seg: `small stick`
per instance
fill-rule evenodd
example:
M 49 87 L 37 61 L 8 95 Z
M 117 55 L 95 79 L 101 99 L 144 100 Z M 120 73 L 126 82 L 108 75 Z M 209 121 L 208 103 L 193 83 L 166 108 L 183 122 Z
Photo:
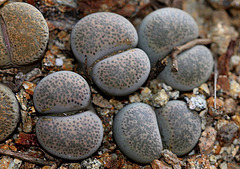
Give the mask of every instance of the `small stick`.
M 165 67 L 167 63 L 166 64 L 167 57 L 170 57 L 172 60 L 172 71 L 177 72 L 178 70 L 178 68 L 177 55 L 186 50 L 191 48 L 196 45 L 206 45 L 212 42 L 211 41 L 210 39 L 195 39 L 181 46 L 174 47 L 173 52 L 168 56 L 167 56 L 164 58 L 159 59 L 156 63 L 152 68 L 147 82 L 146 85 L 149 85 L 152 80 L 156 78 L 159 74 Z
M 25 154 L 20 152 L 17 152 L 9 150 L 0 149 L 0 154 L 9 156 L 20 159 L 24 161 L 25 161 L 36 164 L 40 165 L 55 166 L 56 166 L 56 163 L 47 161 L 40 158 L 36 158 Z
M 31 82 L 32 81 L 39 77 L 45 76 L 41 73 L 39 74 L 37 74 L 33 76 L 29 79 L 27 81 Z

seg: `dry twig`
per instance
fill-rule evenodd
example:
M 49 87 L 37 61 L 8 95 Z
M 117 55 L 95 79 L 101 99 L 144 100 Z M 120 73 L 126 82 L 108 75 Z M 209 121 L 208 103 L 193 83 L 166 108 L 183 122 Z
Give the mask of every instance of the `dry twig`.
M 9 156 L 20 159 L 24 161 L 25 161 L 36 164 L 41 165 L 53 166 L 57 166 L 57 164 L 53 162 L 47 161 L 40 158 L 36 158 L 25 154 L 20 152 L 17 152 L 9 150 L 0 149 L 0 154 Z
M 206 45 L 212 42 L 211 41 L 210 39 L 195 39 L 181 46 L 174 47 L 174 48 L 171 54 L 165 58 L 161 59 L 158 60 L 156 64 L 152 67 L 148 80 L 146 84 L 149 85 L 151 80 L 155 79 L 160 72 L 164 69 L 166 65 L 166 61 L 167 57 L 170 57 L 172 60 L 172 71 L 177 72 L 178 70 L 177 55 L 186 50 L 191 48 L 196 45 Z

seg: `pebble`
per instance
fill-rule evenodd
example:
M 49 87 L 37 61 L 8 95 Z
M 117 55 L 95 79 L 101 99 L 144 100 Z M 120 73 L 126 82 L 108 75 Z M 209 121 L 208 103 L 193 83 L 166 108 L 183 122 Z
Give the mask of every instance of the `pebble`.
M 156 107 L 162 107 L 166 105 L 169 100 L 170 97 L 169 96 L 163 88 L 162 90 L 161 90 L 154 95 L 153 96 L 153 106 Z
M 178 64 L 179 68 L 178 72 L 172 72 L 171 69 L 172 62 L 170 58 L 168 58 L 168 63 L 169 63 L 159 75 L 157 78 L 162 79 L 165 83 L 169 85 L 175 89 L 182 91 L 190 91 L 197 87 L 199 87 L 202 83 L 206 82 L 210 75 L 211 75 L 213 68 L 213 57 L 209 49 L 204 46 L 200 45 L 197 45 L 183 52 L 177 56 L 178 60 Z
M 94 158 L 90 158 L 83 160 L 81 163 L 81 168 L 90 169 L 99 169 L 103 167 L 103 165 L 98 159 Z
M 90 111 L 80 113 L 70 116 L 59 117 L 55 116 L 47 116 L 41 117 L 38 121 L 36 125 L 36 135 L 39 142 L 44 149 L 50 153 L 56 156 L 64 159 L 73 160 L 78 160 L 86 158 L 90 156 L 100 147 L 103 137 L 103 126 L 101 121 L 99 117 L 94 113 Z
M 155 113 L 152 108 L 148 105 L 143 103 L 133 103 L 126 106 L 118 112 L 114 119 L 113 126 L 113 133 L 116 143 L 119 148 L 124 154 L 135 162 L 144 164 L 151 163 L 154 159 L 158 159 L 161 156 L 162 146 L 161 138 L 158 127 Z
M 162 135 L 163 147 L 170 150 L 177 155 L 180 156 L 184 155 L 188 153 L 194 148 L 198 141 L 201 134 L 201 120 L 198 114 L 194 111 L 189 110 L 185 102 L 173 100 L 168 102 L 165 107 L 158 109 L 155 110 L 161 135 Z
M 222 115 L 223 114 L 224 104 L 224 103 L 221 99 L 217 98 L 216 99 L 216 109 L 215 106 L 215 101 L 214 97 L 211 97 L 207 99 L 207 103 L 209 111 L 207 112 L 213 117 L 218 117 Z
M 16 158 L 9 164 L 9 165 L 7 169 L 19 169 L 20 168 L 22 164 L 22 160 L 20 160 Z
M 35 108 L 39 113 L 61 113 L 80 110 L 84 109 L 90 104 L 91 98 L 90 89 L 88 84 L 84 78 L 78 74 L 70 71 L 58 71 L 47 76 L 40 81 L 36 87 L 34 91 L 33 100 Z
M 31 133 L 33 128 L 33 121 L 31 116 L 27 111 L 21 110 L 20 109 L 21 114 L 22 128 L 25 133 Z
M 218 133 L 219 140 L 223 141 L 224 143 L 228 145 L 231 144 L 235 136 L 236 138 L 237 134 L 238 131 L 239 127 L 239 126 L 232 121 L 228 122 L 227 120 L 225 125 L 224 123 L 220 128 L 219 126 Z
M 200 137 L 198 145 L 200 149 L 200 153 L 202 154 L 209 155 L 212 150 L 214 146 L 215 140 L 216 142 L 217 131 L 212 127 L 208 126 L 205 130 L 204 132 L 203 130 L 201 137 Z
M 201 85 L 198 89 L 199 93 L 205 96 L 205 97 L 209 97 L 210 95 L 210 90 L 207 83 L 205 83 L 201 84 Z
M 172 166 L 171 166 L 167 164 L 163 161 L 160 161 L 156 159 L 154 160 L 153 161 L 151 164 L 152 169 L 172 169 Z
M 162 155 L 164 159 L 164 161 L 168 162 L 167 163 L 172 165 L 174 169 L 181 169 L 181 167 L 183 164 L 183 162 L 179 159 L 178 158 L 176 155 L 177 154 L 175 154 L 170 151 L 166 149 L 165 148 L 162 152 Z
M 202 154 L 198 154 L 200 155 L 194 155 L 190 158 L 187 159 L 187 164 L 186 168 L 191 169 L 203 169 L 201 168 L 211 169 L 209 160 L 206 155 Z
M 230 94 L 234 99 L 239 98 L 240 98 L 240 85 L 237 81 L 233 80 L 231 80 L 230 83 Z
M 3 169 L 8 169 L 9 164 L 13 161 L 13 159 L 7 156 L 3 156 L 0 160 L 0 168 Z
M 135 48 L 107 58 L 102 60 L 94 65 L 91 72 L 91 77 L 96 85 L 105 93 L 112 96 L 125 96 L 130 94 L 140 88 L 147 79 L 150 72 L 150 62 L 148 57 L 145 52 L 140 49 Z
M 182 10 L 175 8 L 162 8 L 151 13 L 145 17 L 139 27 L 138 31 L 139 37 L 139 41 L 138 46 L 146 52 L 150 59 L 152 66 L 156 63 L 159 58 L 162 58 L 169 54 L 172 49 L 176 46 L 181 45 L 185 43 L 198 37 L 198 27 L 196 23 L 193 18 L 189 14 Z
M 0 115 L 0 142 L 5 140 L 8 136 L 12 134 L 12 133 L 16 128 L 20 118 L 19 107 L 19 105 L 14 93 L 13 93 L 11 89 L 4 85 L 0 83 L 0 110 L 1 108 Z
M 203 95 L 193 95 L 189 94 L 189 95 L 186 94 L 184 98 L 186 101 L 188 105 L 189 109 L 193 110 L 200 111 L 207 108 L 207 103 Z
M 48 27 L 46 21 L 41 13 L 38 9 L 31 5 L 27 3 L 19 2 L 12 2 L 3 7 L 0 12 L 2 17 L 0 21 L 2 26 L 1 31 L 0 39 L 1 39 L 0 49 L 1 53 L 0 62 L 0 68 L 19 67 L 19 66 L 28 65 L 36 62 L 40 60 L 46 48 L 48 41 L 49 36 Z
M 238 37 L 238 33 L 235 29 L 234 27 L 229 25 L 224 22 L 220 21 L 221 22 L 217 22 L 214 26 L 213 25 L 208 33 L 208 39 L 209 37 L 212 41 L 211 46 L 212 53 L 213 52 L 219 55 L 225 54 L 225 53 L 227 50 L 229 43 L 232 39 L 236 39 Z

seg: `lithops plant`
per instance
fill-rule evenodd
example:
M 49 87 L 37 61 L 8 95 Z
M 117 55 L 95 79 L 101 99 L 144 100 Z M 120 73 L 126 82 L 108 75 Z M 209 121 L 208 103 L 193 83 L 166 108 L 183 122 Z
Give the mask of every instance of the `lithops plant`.
M 52 113 L 51 115 L 39 118 L 36 127 L 36 133 L 38 141 L 43 148 L 50 153 L 58 157 L 70 160 L 76 160 L 83 159 L 90 156 L 98 149 L 101 144 L 103 136 L 103 127 L 100 119 L 93 110 L 90 111 L 91 106 L 89 107 L 91 100 L 90 87 L 83 77 L 76 73 L 68 71 L 60 71 L 51 74 L 42 79 L 36 87 L 34 91 L 33 99 L 36 110 L 41 114 Z
M 3 7 L 0 11 L 0 25 L 1 23 L 0 30 L 0 68 L 17 67 L 30 64 L 39 61 L 42 57 L 43 53 L 45 50 L 47 45 L 49 33 L 47 24 L 43 16 L 40 11 L 31 5 L 26 3 L 20 2 L 13 2 L 15 3 L 10 3 Z
M 148 105 L 143 103 L 133 103 L 126 106 L 120 110 L 114 119 L 113 126 L 113 134 L 117 145 L 122 152 L 128 157 L 136 162 L 145 164 L 151 162 L 155 159 L 157 159 L 161 156 L 162 146 L 161 138 L 159 130 L 155 113 L 152 108 Z
M 70 71 L 60 71 L 51 74 L 42 79 L 35 88 L 33 97 L 34 105 L 37 111 L 41 113 L 62 113 L 68 111 L 72 111 L 85 109 L 90 103 L 91 99 L 90 89 L 88 84 L 84 78 L 78 74 Z
M 150 66 L 148 57 L 142 50 L 138 49 L 128 50 L 128 49 L 136 47 L 138 40 L 138 35 L 133 25 L 126 19 L 120 15 L 108 12 L 99 12 L 97 13 L 91 14 L 81 19 L 75 26 L 71 34 L 71 46 L 74 54 L 79 62 L 82 69 L 87 65 L 92 79 L 100 89 L 108 95 L 117 96 L 124 96 L 137 90 L 146 80 L 150 71 Z
M 41 117 L 38 121 L 36 127 L 36 132 L 37 138 L 42 147 L 50 153 L 58 157 L 70 160 L 78 160 L 86 158 L 93 154 L 96 150 L 100 147 L 103 136 L 103 128 L 102 123 L 98 116 L 94 113 L 90 111 L 85 112 L 65 117 L 49 116 Z
M 120 15 L 114 13 L 108 12 L 99 12 L 88 15 L 80 20 L 74 27 L 71 34 L 71 47 L 74 54 L 83 68 L 86 60 L 89 68 L 96 60 L 103 58 L 105 56 L 117 51 L 135 47 L 138 41 L 138 36 L 136 31 L 133 25 L 126 19 Z
M 161 135 L 162 137 L 163 147 L 170 150 L 177 155 L 180 156 L 184 155 L 188 153 L 194 148 L 198 141 L 201 134 L 201 121 L 199 115 L 194 111 L 189 110 L 185 102 L 181 101 L 179 101 L 173 100 L 175 101 L 169 101 L 166 105 L 165 107 L 158 109 L 155 110 Z
M 200 86 L 203 83 L 208 79 L 212 72 L 214 63 L 213 57 L 209 49 L 204 46 L 200 45 L 198 45 L 186 51 L 185 51 L 179 55 L 177 57 L 179 69 L 178 72 L 172 72 L 171 69 L 172 61 L 169 57 L 168 62 L 168 63 L 164 70 L 161 72 L 157 78 L 162 80 L 169 85 L 178 90 L 183 91 L 189 91 L 196 87 Z
M 150 59 L 152 66 L 156 63 L 158 59 L 163 57 L 170 53 L 175 46 L 181 45 L 189 41 L 197 38 L 199 33 L 197 24 L 191 16 L 187 13 L 182 10 L 174 8 L 162 8 L 151 13 L 145 17 L 139 27 L 138 33 L 139 37 L 139 41 L 138 46 L 146 52 Z
M 91 76 L 94 82 L 101 90 L 110 95 L 119 96 L 124 96 L 129 94 L 135 91 L 140 87 L 141 87 L 147 78 L 149 74 L 150 70 L 150 64 L 148 56 L 140 49 L 134 48 L 136 49 L 129 50 L 125 52 L 112 56 L 101 61 L 96 64 L 92 69 Z
M 15 129 L 19 120 L 20 116 L 19 111 L 19 106 L 14 94 L 11 90 L 11 89 L 4 85 L 0 83 L 0 142 L 5 140 Z

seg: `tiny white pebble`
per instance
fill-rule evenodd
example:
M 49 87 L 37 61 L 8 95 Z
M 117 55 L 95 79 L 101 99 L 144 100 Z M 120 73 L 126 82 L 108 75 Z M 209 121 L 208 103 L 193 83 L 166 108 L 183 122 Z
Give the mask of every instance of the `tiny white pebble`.
M 56 66 L 62 66 L 63 64 L 63 60 L 60 58 L 56 58 L 55 63 L 56 61 Z

